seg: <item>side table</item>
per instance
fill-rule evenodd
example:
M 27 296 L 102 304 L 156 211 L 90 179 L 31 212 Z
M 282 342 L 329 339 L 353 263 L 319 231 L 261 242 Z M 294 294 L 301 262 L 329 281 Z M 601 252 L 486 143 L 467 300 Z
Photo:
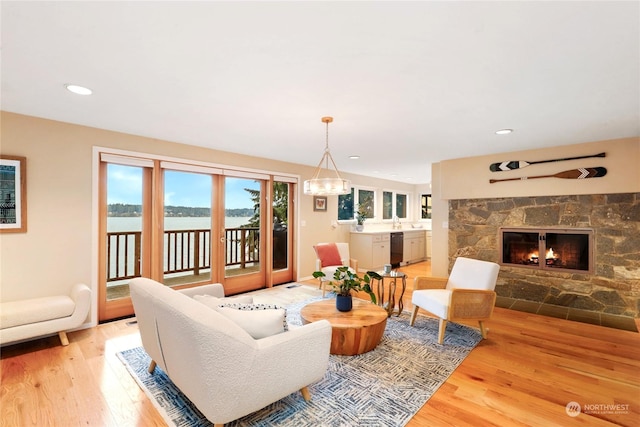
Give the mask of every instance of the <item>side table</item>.
M 395 305 L 395 295 L 397 280 L 400 279 L 401 281 L 402 288 L 400 296 L 398 300 L 398 315 L 399 317 L 403 310 L 403 296 L 406 289 L 406 274 L 401 272 L 391 271 L 390 273 L 386 273 L 383 271 L 376 272 L 382 277 L 379 279 L 372 279 L 377 281 L 377 287 L 378 305 L 384 307 L 385 303 L 385 280 L 388 280 L 389 292 L 389 300 L 386 307 L 386 309 L 389 318 L 394 311 Z

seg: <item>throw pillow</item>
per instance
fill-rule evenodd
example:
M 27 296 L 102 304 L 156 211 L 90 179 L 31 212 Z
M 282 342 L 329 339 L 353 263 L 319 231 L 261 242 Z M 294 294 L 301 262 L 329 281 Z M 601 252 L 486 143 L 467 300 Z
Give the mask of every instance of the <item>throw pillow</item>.
M 253 304 L 253 297 L 250 295 L 245 295 L 234 297 L 226 297 L 220 298 L 209 295 L 194 295 L 193 299 L 202 303 L 213 309 L 217 309 L 220 304 L 230 303 L 247 304 Z
M 314 246 L 314 248 L 318 257 L 321 261 L 321 267 L 334 266 L 338 266 L 342 265 L 342 262 L 339 251 L 335 243 L 329 243 L 325 244 L 319 244 Z
M 288 327 L 286 319 L 286 309 L 275 305 L 263 304 L 230 304 L 225 303 L 218 306 L 216 310 L 240 326 L 246 331 L 255 339 L 263 338 L 287 331 Z

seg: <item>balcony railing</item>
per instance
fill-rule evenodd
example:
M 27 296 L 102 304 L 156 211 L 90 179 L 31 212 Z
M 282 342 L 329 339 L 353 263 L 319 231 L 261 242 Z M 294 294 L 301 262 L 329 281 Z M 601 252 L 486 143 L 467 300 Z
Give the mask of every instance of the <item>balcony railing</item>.
M 211 229 L 195 229 L 193 230 L 165 230 L 164 237 L 163 271 L 165 275 L 179 273 L 198 275 L 204 270 L 210 270 L 211 250 Z M 141 245 L 142 239 L 140 231 L 129 231 L 125 232 L 107 232 L 107 282 L 121 281 L 141 276 Z M 245 228 L 225 228 L 226 253 L 225 258 L 225 266 L 244 268 L 248 265 L 259 263 L 259 228 L 247 227 Z

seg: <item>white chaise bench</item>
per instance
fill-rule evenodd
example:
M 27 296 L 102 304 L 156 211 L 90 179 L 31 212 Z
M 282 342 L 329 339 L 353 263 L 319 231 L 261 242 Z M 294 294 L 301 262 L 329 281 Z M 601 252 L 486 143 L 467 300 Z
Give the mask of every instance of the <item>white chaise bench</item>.
M 86 320 L 91 304 L 91 291 L 85 284 L 78 284 L 73 287 L 69 296 L 63 295 L 4 302 L 0 303 L 0 345 L 36 338 L 57 333 L 64 347 L 69 344 L 66 332 L 82 325 Z

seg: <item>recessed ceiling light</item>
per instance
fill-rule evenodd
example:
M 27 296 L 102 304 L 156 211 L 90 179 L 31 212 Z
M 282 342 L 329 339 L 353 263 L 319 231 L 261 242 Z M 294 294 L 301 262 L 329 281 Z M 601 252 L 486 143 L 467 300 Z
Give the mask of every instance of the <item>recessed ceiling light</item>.
M 80 95 L 90 95 L 92 94 L 92 90 L 88 88 L 82 86 L 71 84 L 64 84 L 65 88 L 71 92 Z
M 513 129 L 502 129 L 495 132 L 496 134 L 501 135 L 509 134 L 513 132 Z
M 357 155 L 353 155 L 348 157 L 350 158 L 348 159 L 356 160 L 360 158 L 361 157 Z

